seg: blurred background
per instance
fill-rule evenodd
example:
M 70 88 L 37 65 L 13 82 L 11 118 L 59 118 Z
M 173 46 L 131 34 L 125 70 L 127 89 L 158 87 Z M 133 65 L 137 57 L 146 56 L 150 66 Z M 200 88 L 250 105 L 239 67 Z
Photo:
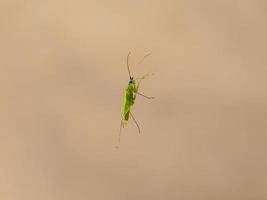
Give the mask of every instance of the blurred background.
M 171 0 L 100 1 L 82 0 L 73 1 L 53 0 L 42 1 L 20 0 L 0 0 L 0 200 L 81 200 L 86 199 L 105 200 L 159 200 L 163 199 L 204 200 L 255 200 L 267 199 L 267 55 L 267 2 L 262 0 L 222 1 L 205 0 L 201 1 Z M 123 130 L 120 148 L 116 149 L 119 131 L 123 92 L 129 81 L 126 66 L 126 57 L 129 51 L 132 52 L 130 60 L 133 75 L 138 76 L 150 72 L 156 73 L 142 82 L 140 92 L 157 98 L 151 101 L 139 96 L 132 110 L 142 129 L 142 133 L 138 134 L 137 128 L 131 120 Z M 152 54 L 139 66 L 134 65 L 148 52 Z

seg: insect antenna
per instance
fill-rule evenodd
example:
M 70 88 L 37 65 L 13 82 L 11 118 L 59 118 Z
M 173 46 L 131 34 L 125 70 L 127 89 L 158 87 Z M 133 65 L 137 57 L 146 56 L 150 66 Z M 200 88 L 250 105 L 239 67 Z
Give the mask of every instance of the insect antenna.
M 132 77 L 130 72 L 129 61 L 129 57 L 131 53 L 130 51 L 127 56 L 127 66 L 129 77 L 130 79 Z

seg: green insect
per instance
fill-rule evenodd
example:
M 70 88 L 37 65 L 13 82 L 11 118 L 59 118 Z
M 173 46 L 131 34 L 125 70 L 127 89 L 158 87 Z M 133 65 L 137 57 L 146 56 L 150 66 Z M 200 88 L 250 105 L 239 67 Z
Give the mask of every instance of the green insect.
M 129 76 L 129 80 L 130 79 L 127 87 L 124 92 L 123 101 L 123 105 L 121 122 L 120 129 L 119 139 L 119 143 L 120 143 L 121 129 L 125 126 L 129 119 L 129 117 L 131 117 L 136 125 L 138 129 L 138 132 L 141 133 L 140 127 L 136 120 L 131 111 L 131 107 L 133 106 L 136 99 L 136 96 L 139 95 L 148 99 L 152 99 L 155 97 L 150 97 L 140 93 L 139 90 L 139 88 L 141 80 L 145 79 L 149 74 L 147 74 L 139 78 L 134 78 L 131 74 L 129 64 L 129 57 L 131 53 L 130 51 L 127 56 L 127 67 Z M 146 57 L 150 55 L 151 54 L 146 54 L 139 62 L 138 64 L 140 64 Z

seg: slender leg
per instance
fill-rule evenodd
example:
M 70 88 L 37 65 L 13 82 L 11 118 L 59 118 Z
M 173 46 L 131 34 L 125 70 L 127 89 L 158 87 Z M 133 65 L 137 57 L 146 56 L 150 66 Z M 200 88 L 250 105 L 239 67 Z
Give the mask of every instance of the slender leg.
M 118 139 L 118 143 L 116 147 L 117 148 L 119 148 L 120 144 L 121 134 L 123 126 L 124 128 L 123 120 L 121 120 L 120 128 L 119 133 Z
M 152 99 L 156 97 L 150 97 L 145 95 L 138 92 L 141 81 L 142 80 L 138 81 L 137 85 L 135 89 L 134 99 L 135 101 L 136 95 L 137 94 L 138 94 L 148 99 Z
M 138 129 L 139 135 L 141 133 L 140 128 L 140 127 L 134 117 L 130 111 L 130 115 L 134 121 Z
M 134 79 L 136 80 L 142 80 L 149 76 L 153 76 L 155 74 L 153 73 L 148 73 L 146 74 L 141 77 L 138 77 Z
M 149 53 L 145 55 L 135 66 L 137 66 L 142 63 L 145 58 L 151 54 Z
M 139 81 L 135 87 L 134 91 L 133 100 L 137 99 L 136 98 L 136 97 L 139 87 L 141 81 Z
M 138 92 L 137 93 L 137 94 L 142 96 L 148 99 L 154 99 L 156 97 L 150 97 L 142 94 Z

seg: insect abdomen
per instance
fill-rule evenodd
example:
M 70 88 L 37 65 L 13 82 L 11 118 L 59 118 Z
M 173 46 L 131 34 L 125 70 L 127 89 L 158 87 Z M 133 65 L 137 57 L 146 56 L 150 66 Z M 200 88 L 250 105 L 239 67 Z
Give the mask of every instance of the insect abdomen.
M 128 112 L 124 114 L 124 120 L 127 121 L 128 121 L 129 117 L 130 110 L 129 112 L 128 110 Z
M 128 121 L 130 112 L 130 109 L 133 104 L 133 94 L 132 85 L 129 85 L 125 91 L 124 95 L 123 110 L 122 116 L 123 120 Z

